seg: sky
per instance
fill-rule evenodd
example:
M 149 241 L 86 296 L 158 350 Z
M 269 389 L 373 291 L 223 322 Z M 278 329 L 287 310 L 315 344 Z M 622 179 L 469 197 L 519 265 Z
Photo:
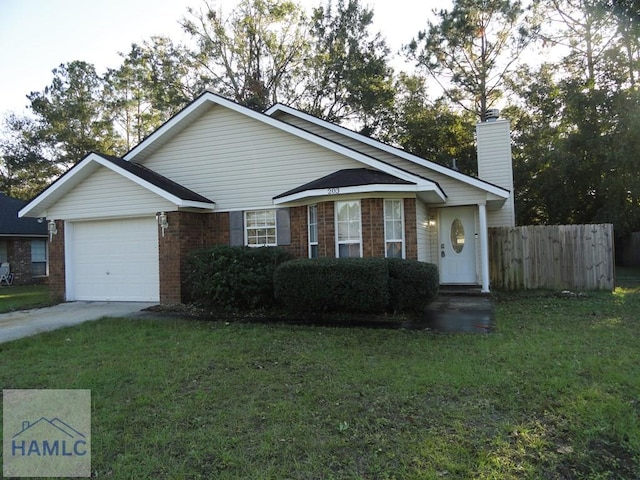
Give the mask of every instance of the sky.
M 131 43 L 140 43 L 153 35 L 167 35 L 177 42 L 185 38 L 178 24 L 189 6 L 197 7 L 203 4 L 200 0 L 0 0 L 0 116 L 8 112 L 26 113 L 26 95 L 33 91 L 41 91 L 51 83 L 53 69 L 62 63 L 80 60 L 92 63 L 101 75 L 108 68 L 117 68 L 121 62 L 118 52 L 128 52 Z M 441 9 L 448 0 L 361 0 L 362 4 L 372 7 L 374 11 L 374 30 L 382 33 L 393 52 L 397 51 L 422 29 L 426 26 L 431 11 L 435 8 Z M 216 4 L 228 12 L 238 0 L 217 0 Z M 323 0 L 296 0 L 307 9 L 326 2 Z M 394 64 L 397 69 L 404 65 L 399 57 Z

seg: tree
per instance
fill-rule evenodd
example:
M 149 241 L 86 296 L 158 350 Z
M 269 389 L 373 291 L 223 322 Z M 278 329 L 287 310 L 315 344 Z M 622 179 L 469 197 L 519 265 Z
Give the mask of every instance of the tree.
M 35 116 L 35 127 L 38 132 L 33 138 L 38 140 L 49 159 L 55 159 L 59 164 L 67 166 L 73 165 L 91 151 L 113 154 L 123 151 L 123 142 L 116 132 L 113 124 L 105 108 L 103 84 L 102 78 L 97 74 L 93 65 L 78 60 L 60 66 L 53 70 L 53 82 L 41 92 L 33 92 L 28 95 L 31 110 Z
M 128 54 L 123 56 L 123 62 L 118 69 L 108 69 L 105 75 L 105 97 L 106 105 L 119 134 L 123 136 L 127 151 L 141 141 L 191 100 L 204 87 L 195 79 L 193 63 L 184 47 L 175 46 L 170 39 L 163 37 L 153 37 L 141 45 L 133 44 Z
M 262 110 L 281 99 L 292 101 L 301 79 L 301 66 L 308 50 L 308 44 L 302 27 L 303 13 L 293 2 L 284 0 L 241 0 L 237 7 L 227 16 L 211 2 L 204 0 L 204 10 L 187 9 L 191 18 L 183 18 L 181 24 L 186 32 L 196 41 L 197 47 L 192 56 L 200 67 L 202 81 L 219 93 L 253 109 Z
M 405 49 L 407 57 L 425 69 L 440 84 L 446 98 L 485 121 L 485 112 L 500 98 L 505 77 L 510 71 L 532 38 L 532 33 L 537 27 L 534 16 L 525 12 L 519 0 L 455 0 L 451 10 L 433 11 L 439 21 L 429 22 L 426 30 L 420 32 Z
M 469 175 L 477 174 L 477 160 L 474 139 L 474 118 L 470 113 L 453 111 L 442 98 L 432 103 L 427 100 L 428 96 L 425 79 L 417 76 L 412 76 L 402 73 L 396 85 L 397 93 L 392 131 L 386 140 L 396 144 L 411 153 L 448 167 L 457 169 Z
M 4 130 L 5 134 L 0 142 L 0 191 L 12 197 L 27 200 L 33 197 L 48 185 L 61 171 L 57 163 L 47 156 L 43 150 L 42 145 L 39 139 L 40 132 L 33 118 L 17 116 L 13 114 L 4 118 Z
M 380 33 L 372 34 L 370 30 L 373 19 L 373 11 L 360 5 L 358 0 L 337 0 L 335 8 L 330 0 L 327 4 L 314 9 L 310 23 L 312 51 L 304 66 L 307 70 L 304 96 L 300 99 L 299 107 L 311 114 L 332 122 L 351 121 L 357 123 L 361 133 L 370 135 L 379 130 L 382 121 L 390 112 L 394 99 L 393 72 L 389 64 L 389 49 Z
M 604 72 L 604 57 L 615 42 L 616 33 L 613 13 L 604 8 L 599 0 L 550 0 L 542 3 L 544 7 L 543 11 L 547 20 L 538 35 L 548 47 L 562 47 L 568 50 L 563 60 L 563 65 L 565 72 L 575 79 L 583 78 L 585 88 L 594 89 L 600 85 L 601 76 Z

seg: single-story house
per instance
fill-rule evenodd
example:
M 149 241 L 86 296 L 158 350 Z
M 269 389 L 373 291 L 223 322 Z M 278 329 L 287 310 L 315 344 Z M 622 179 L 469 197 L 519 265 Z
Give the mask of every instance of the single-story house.
M 22 285 L 41 282 L 46 279 L 48 272 L 48 256 L 47 227 L 42 218 L 18 218 L 18 212 L 28 203 L 0 193 L 0 264 L 9 263 L 14 285 Z
M 121 158 L 95 153 L 90 153 L 21 210 L 21 217 L 43 217 L 52 225 L 50 284 L 54 292 L 67 300 L 157 301 L 174 304 L 183 300 L 183 266 L 188 252 L 214 244 L 284 247 L 297 257 L 395 256 L 438 264 L 441 284 L 474 284 L 489 292 L 488 226 L 514 226 L 513 189 L 509 121 L 499 119 L 477 125 L 479 178 L 471 177 L 279 103 L 260 113 L 206 91 Z

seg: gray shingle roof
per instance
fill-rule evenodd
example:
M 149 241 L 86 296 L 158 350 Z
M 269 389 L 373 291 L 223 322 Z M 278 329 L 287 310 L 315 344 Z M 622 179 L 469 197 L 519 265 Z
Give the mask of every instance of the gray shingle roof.
M 207 203 L 213 204 L 216 203 L 199 194 L 137 163 L 128 161 L 118 157 L 102 154 L 96 154 L 129 172 L 159 188 L 183 200 Z
M 274 199 L 280 198 L 306 191 L 313 190 L 354 186 L 381 184 L 415 185 L 415 183 L 404 180 L 384 172 L 363 168 L 355 169 L 343 169 L 278 195 Z
M 0 236 L 47 236 L 47 227 L 46 223 L 39 223 L 36 218 L 18 218 L 18 211 L 28 203 L 28 202 L 10 197 L 0 192 Z

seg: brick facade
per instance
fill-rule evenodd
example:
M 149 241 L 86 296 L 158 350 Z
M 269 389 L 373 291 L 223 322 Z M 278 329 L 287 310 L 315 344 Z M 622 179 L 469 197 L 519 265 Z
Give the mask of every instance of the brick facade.
M 186 301 L 185 278 L 186 258 L 190 252 L 218 244 L 229 244 L 229 214 L 225 212 L 205 214 L 186 212 L 168 212 L 168 226 L 163 235 L 158 226 L 160 300 L 161 304 L 174 304 Z M 364 257 L 385 257 L 384 219 L 384 200 L 380 198 L 361 199 L 361 216 L 363 251 Z M 49 244 L 50 267 L 49 280 L 52 296 L 62 300 L 65 296 L 64 221 L 56 221 L 58 232 Z M 318 203 L 318 253 L 320 257 L 335 257 L 335 232 L 334 201 Z M 307 206 L 290 207 L 291 244 L 284 247 L 296 258 L 308 258 L 308 220 Z M 404 199 L 406 258 L 417 259 L 416 211 L 416 199 Z
M 318 257 L 336 257 L 335 237 L 334 202 L 321 202 L 317 204 L 318 222 Z
M 184 288 L 186 259 L 190 252 L 219 243 L 228 243 L 228 214 L 224 213 L 202 214 L 187 212 L 168 212 L 168 225 L 163 237 L 160 228 L 158 228 L 159 240 L 159 258 L 160 302 L 164 304 L 174 304 L 186 301 Z
M 307 206 L 300 206 L 298 207 L 291 207 L 289 210 L 290 219 L 291 239 L 290 245 L 284 246 L 282 247 L 291 253 L 295 258 L 307 258 L 309 253 L 308 244 L 308 210 Z
M 374 198 L 370 199 L 361 199 L 361 217 L 362 239 L 363 242 L 362 249 L 364 257 L 385 257 L 385 251 L 384 211 L 384 200 L 379 198 Z
M 49 276 L 50 296 L 56 300 L 62 300 L 66 299 L 65 293 L 66 289 L 65 274 L 66 269 L 65 264 L 65 248 L 64 221 L 60 220 L 56 220 L 57 234 L 52 236 L 52 241 L 48 243 L 49 249 Z
M 405 258 L 411 260 L 418 260 L 417 228 L 416 199 L 405 198 L 403 208 L 404 206 L 405 240 Z
M 32 283 L 31 264 L 31 238 L 13 238 L 6 241 L 7 249 L 7 259 L 10 264 L 11 271 L 13 274 L 13 285 L 24 285 Z

